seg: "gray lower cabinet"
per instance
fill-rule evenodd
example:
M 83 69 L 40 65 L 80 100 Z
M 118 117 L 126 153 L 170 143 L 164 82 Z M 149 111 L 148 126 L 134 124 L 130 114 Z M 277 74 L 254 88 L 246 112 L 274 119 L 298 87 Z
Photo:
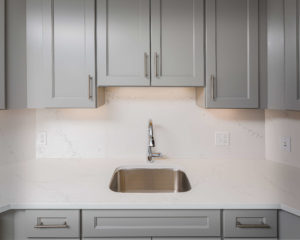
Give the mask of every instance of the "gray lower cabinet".
M 221 240 L 221 238 L 211 238 L 195 237 L 174 237 L 172 238 L 168 237 L 160 238 L 154 237 L 156 238 L 152 238 L 152 240 Z
M 148 237 L 150 238 L 83 238 L 83 240 L 221 240 L 221 238 L 211 238 L 193 237 L 166 237 L 160 238 L 156 237 L 152 238 Z M 271 238 L 270 240 L 272 240 Z
M 25 212 L 26 228 L 26 237 L 29 238 L 80 238 L 80 210 L 28 210 Z
M 82 210 L 82 235 L 84 238 L 119 237 L 183 237 L 217 237 L 221 236 L 220 225 L 221 225 L 220 212 L 219 210 Z
M 95 108 L 97 103 L 96 74 L 96 59 L 95 55 L 96 47 L 95 37 L 96 33 L 95 28 L 96 24 L 95 19 L 95 8 L 96 4 L 95 0 L 27 0 L 27 85 L 29 101 L 28 107 L 33 108 L 45 107 L 52 108 Z
M 300 110 L 300 77 L 299 73 L 300 69 L 299 62 L 299 58 L 300 50 L 299 52 L 300 42 L 299 24 L 300 10 L 300 0 L 284 0 L 284 6 L 285 12 L 284 14 L 285 44 L 285 91 L 286 109 L 291 110 Z
M 278 240 L 278 238 L 224 238 L 224 240 Z
M 277 238 L 277 210 L 224 210 L 223 215 L 223 234 L 225 238 Z
M 198 104 L 207 108 L 258 108 L 259 104 L 259 30 L 259 0 L 210 0 L 206 2 L 206 86 L 205 91 L 198 89 L 197 92 Z
M 289 213 L 284 211 L 279 211 L 279 239 L 286 240 L 291 240 L 300 239 L 300 217 Z
M 0 109 L 4 109 L 5 107 L 5 2 L 4 0 L 0 0 Z

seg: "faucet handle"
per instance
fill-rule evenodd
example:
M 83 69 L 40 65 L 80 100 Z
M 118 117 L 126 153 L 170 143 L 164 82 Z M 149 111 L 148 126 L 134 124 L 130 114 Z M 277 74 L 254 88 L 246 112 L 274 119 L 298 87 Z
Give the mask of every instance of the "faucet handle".
M 155 158 L 161 158 L 162 156 L 162 154 L 160 153 L 152 153 L 152 157 Z

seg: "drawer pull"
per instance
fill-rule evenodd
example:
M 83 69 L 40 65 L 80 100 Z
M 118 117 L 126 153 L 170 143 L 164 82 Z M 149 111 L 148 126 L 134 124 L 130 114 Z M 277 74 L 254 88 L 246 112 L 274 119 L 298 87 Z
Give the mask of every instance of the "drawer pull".
M 92 90 L 93 92 L 93 86 L 92 88 L 93 82 L 93 78 L 90 74 L 88 77 L 88 95 L 89 99 L 92 99 L 93 97 Z
M 155 74 L 156 78 L 159 78 L 159 54 L 157 53 L 156 52 L 154 57 L 155 63 Z
M 211 75 L 211 97 L 214 102 L 215 100 L 215 76 L 213 75 Z
M 263 229 L 267 229 L 271 228 L 271 226 L 267 224 L 262 223 L 260 224 L 242 224 L 239 222 L 237 222 L 236 225 L 237 228 L 248 229 L 258 229 L 256 228 Z
M 69 228 L 69 224 L 68 226 L 67 222 L 63 222 L 65 223 L 61 225 L 45 225 L 41 222 L 40 224 L 34 226 L 34 228 L 45 228 L 43 229 L 48 228 L 53 228 L 51 229 L 60 228 Z

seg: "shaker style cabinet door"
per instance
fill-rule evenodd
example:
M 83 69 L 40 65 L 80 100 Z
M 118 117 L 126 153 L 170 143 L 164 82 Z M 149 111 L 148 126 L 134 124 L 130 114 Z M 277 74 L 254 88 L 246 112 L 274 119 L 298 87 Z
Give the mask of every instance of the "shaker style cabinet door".
M 150 86 L 150 0 L 97 0 L 97 44 L 98 86 Z
M 0 109 L 4 109 L 5 107 L 5 2 L 4 0 L 0 0 Z
M 36 95 L 40 94 L 36 99 L 43 99 L 43 107 L 58 108 L 91 108 L 96 107 L 95 55 L 95 0 L 27 0 L 27 76 L 29 83 L 29 89 Z M 40 84 L 38 89 L 36 87 Z
M 151 0 L 151 51 L 152 73 L 151 86 L 204 86 L 204 0 Z
M 300 110 L 300 73 L 299 58 L 300 50 L 299 52 L 300 42 L 299 20 L 300 0 L 285 0 L 285 36 L 285 95 L 286 105 L 286 109 L 291 110 Z
M 206 2 L 206 98 L 206 108 L 258 108 L 259 77 L 258 34 L 258 0 L 210 0 Z

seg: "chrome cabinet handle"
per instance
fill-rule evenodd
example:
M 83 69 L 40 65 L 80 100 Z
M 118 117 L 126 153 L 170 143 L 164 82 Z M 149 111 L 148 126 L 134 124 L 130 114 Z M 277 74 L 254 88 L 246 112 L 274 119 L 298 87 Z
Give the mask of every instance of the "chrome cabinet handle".
M 211 75 L 211 97 L 214 102 L 215 99 L 215 79 L 214 75 Z
M 42 221 L 40 224 L 34 226 L 34 228 L 45 228 L 43 229 L 48 228 L 54 229 L 57 228 L 69 228 L 69 224 L 68 226 L 67 222 L 63 222 L 65 223 L 61 225 L 44 225 Z
M 237 222 L 236 225 L 237 228 L 248 229 L 253 229 L 257 228 L 261 229 L 264 228 L 262 229 L 267 229 L 271 228 L 270 225 L 262 223 L 260 224 L 242 224 L 239 222 Z
M 149 74 L 148 76 L 148 55 L 145 51 L 144 56 L 144 69 L 145 73 L 143 74 L 145 74 L 145 78 L 148 78 Z
M 159 63 L 159 54 L 157 53 L 156 52 L 154 57 L 155 59 L 155 74 L 156 78 L 159 78 L 159 65 L 158 67 Z
M 88 95 L 89 99 L 92 99 L 93 96 L 92 91 L 92 84 L 93 78 L 90 74 L 88 77 Z

